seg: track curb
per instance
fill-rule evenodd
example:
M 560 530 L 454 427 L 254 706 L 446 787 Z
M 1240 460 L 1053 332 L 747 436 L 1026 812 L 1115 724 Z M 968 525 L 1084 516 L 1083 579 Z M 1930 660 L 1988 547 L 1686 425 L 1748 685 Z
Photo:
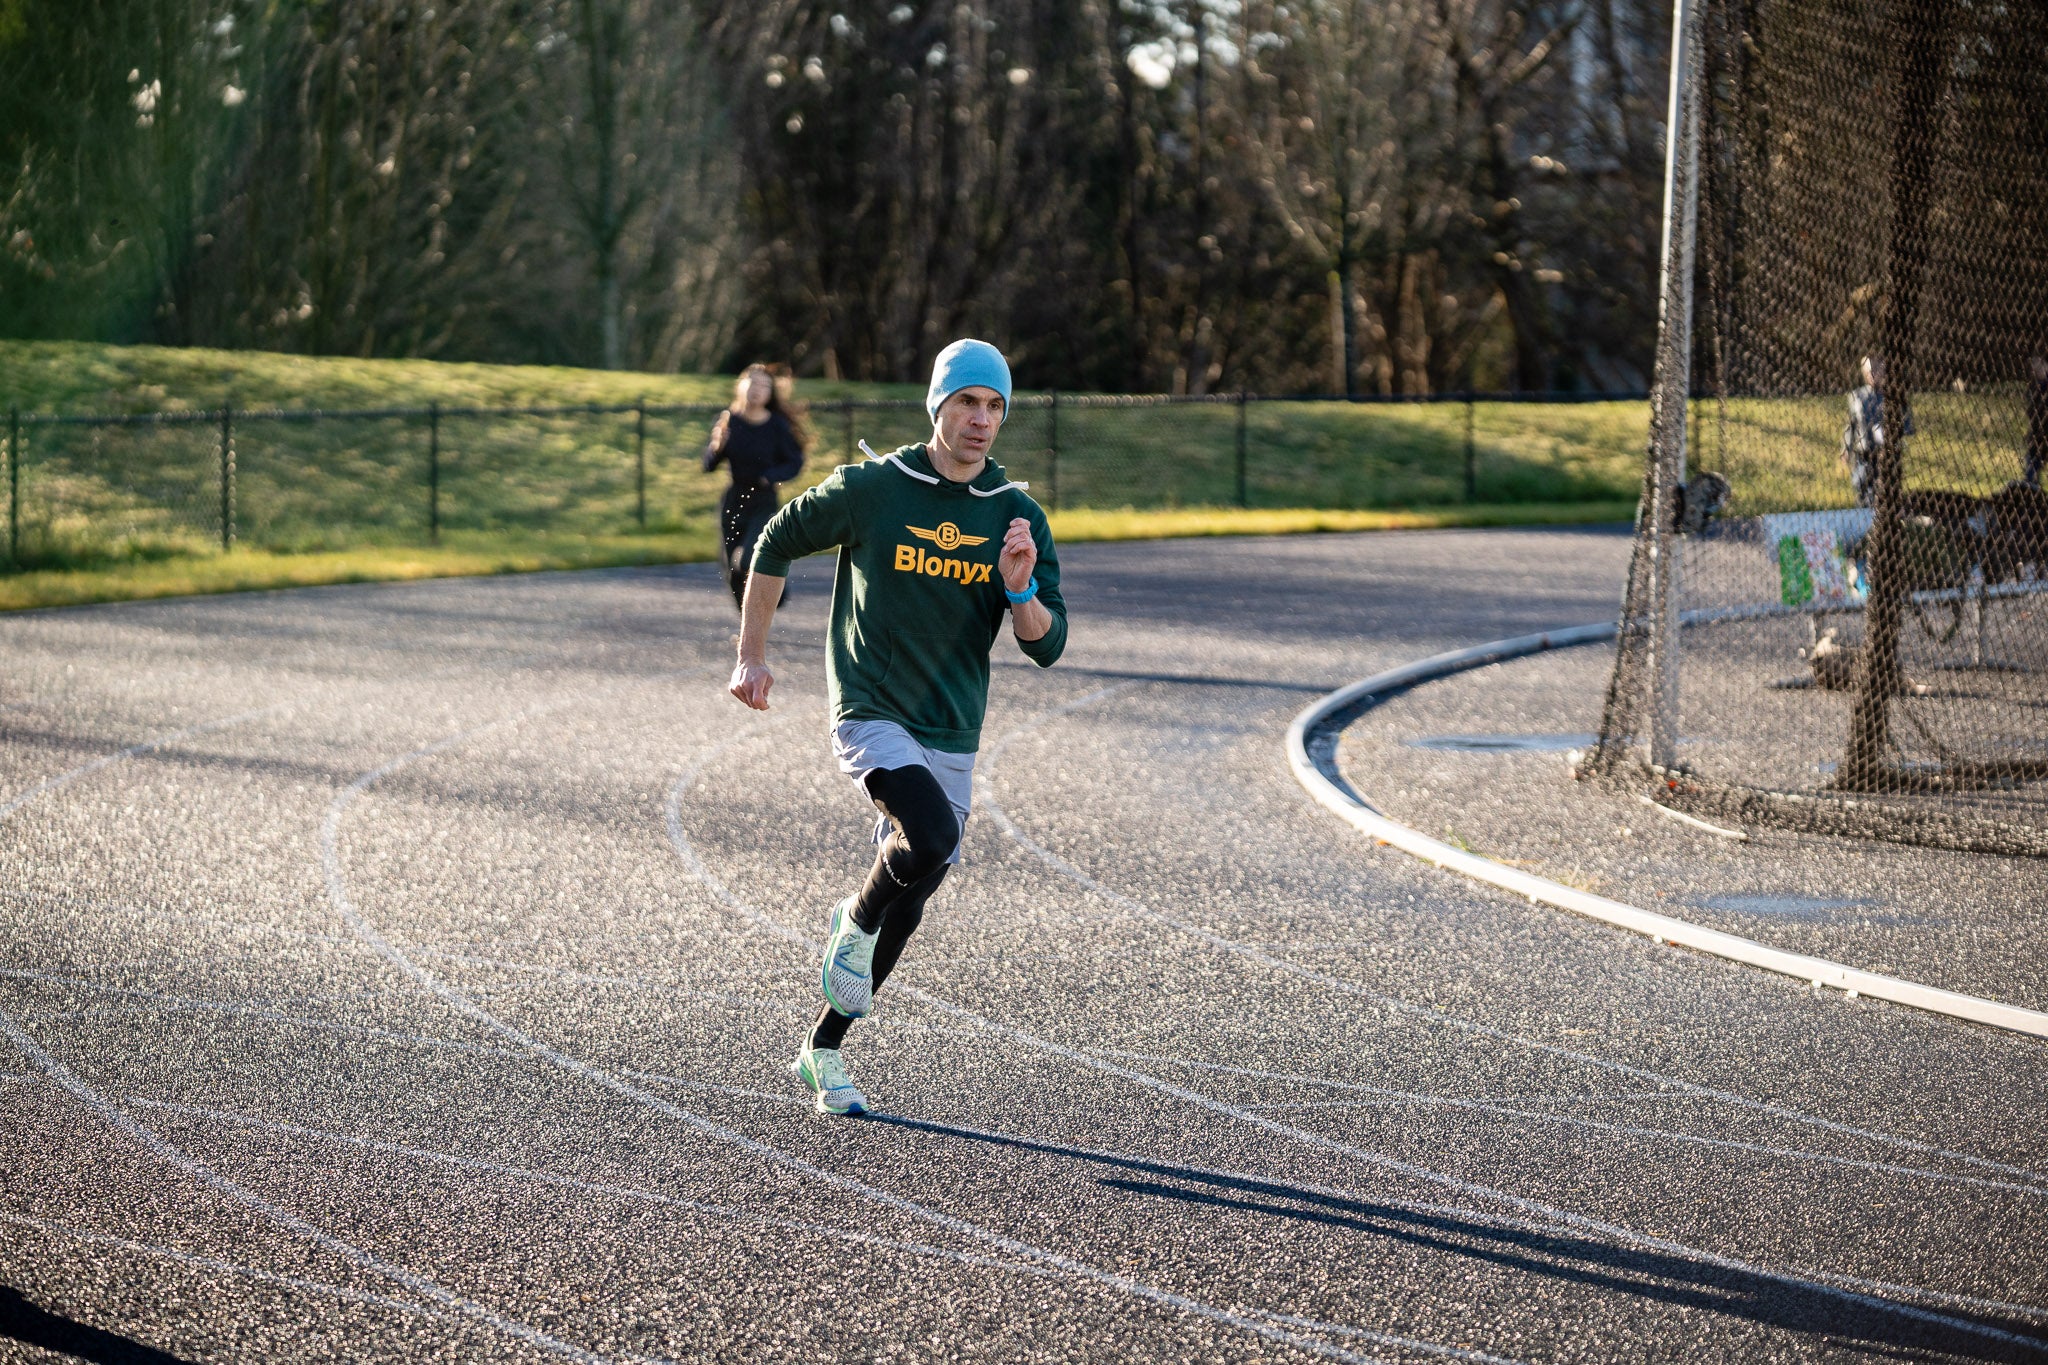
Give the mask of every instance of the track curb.
M 1328 718 L 1353 707 L 1364 709 L 1413 686 L 1475 668 L 1547 651 L 1614 638 L 1615 624 L 1596 623 L 1499 640 L 1438 654 L 1374 675 L 1327 694 L 1297 715 L 1285 736 L 1287 758 L 1297 780 L 1317 802 L 1377 842 L 1518 895 L 1668 943 L 1839 990 L 2035 1036 L 2048 1037 L 2048 1014 L 1846 966 L 1826 959 L 1793 953 L 1550 881 L 1434 839 L 1381 813 L 1347 783 L 1334 765 L 1335 736 Z

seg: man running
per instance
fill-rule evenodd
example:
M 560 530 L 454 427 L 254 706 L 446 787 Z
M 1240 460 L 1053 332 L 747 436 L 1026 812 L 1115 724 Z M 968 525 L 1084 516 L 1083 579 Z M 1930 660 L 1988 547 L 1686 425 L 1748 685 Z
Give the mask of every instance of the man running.
M 827 670 L 835 758 L 879 810 L 876 859 L 861 888 L 832 907 L 821 975 L 825 1003 L 790 1068 L 813 1090 L 821 1114 L 860 1115 L 868 1106 L 846 1070 L 840 1047 L 853 1021 L 867 1013 L 951 864 L 957 862 L 989 687 L 989 655 L 1005 610 L 1023 654 L 1047 668 L 1062 654 L 1068 633 L 1055 551 L 1044 512 L 988 455 L 1012 398 L 1011 375 L 1001 352 L 985 342 L 961 339 L 936 359 L 926 401 L 934 426 L 931 439 L 837 471 L 778 511 L 759 538 L 745 597 L 732 696 L 763 711 L 774 680 L 765 660 L 768 631 L 793 559 L 831 549 L 838 551 L 830 615 Z

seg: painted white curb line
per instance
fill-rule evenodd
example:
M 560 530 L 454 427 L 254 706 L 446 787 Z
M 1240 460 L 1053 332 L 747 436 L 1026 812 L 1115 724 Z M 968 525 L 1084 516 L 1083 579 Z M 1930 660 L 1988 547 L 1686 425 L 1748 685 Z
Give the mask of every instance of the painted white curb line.
M 1614 624 L 1592 624 L 1496 641 L 1440 654 L 1367 678 L 1321 698 L 1296 716 L 1285 737 L 1288 760 L 1297 780 L 1321 804 L 1373 839 L 1424 860 L 1539 902 L 1682 946 L 1821 985 L 2028 1034 L 2048 1037 L 2048 1014 L 1856 969 L 1828 960 L 1785 951 L 1559 884 L 1452 846 L 1386 817 L 1316 762 L 1308 747 L 1329 716 L 1367 699 L 1470 669 L 1543 651 L 1613 638 Z

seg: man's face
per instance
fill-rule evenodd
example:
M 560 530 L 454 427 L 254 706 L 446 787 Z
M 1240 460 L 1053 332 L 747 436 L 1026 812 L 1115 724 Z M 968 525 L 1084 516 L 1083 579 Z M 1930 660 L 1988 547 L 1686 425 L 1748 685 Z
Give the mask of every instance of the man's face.
M 970 463 L 986 457 L 1003 420 L 1005 412 L 1004 400 L 996 390 L 982 386 L 970 386 L 948 396 L 939 409 L 936 425 L 936 440 L 954 459 Z

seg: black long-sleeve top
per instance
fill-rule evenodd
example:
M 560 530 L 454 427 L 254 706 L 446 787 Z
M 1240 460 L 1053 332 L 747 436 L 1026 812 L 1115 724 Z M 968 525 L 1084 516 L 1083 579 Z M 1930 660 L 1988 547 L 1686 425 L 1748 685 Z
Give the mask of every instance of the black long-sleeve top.
M 804 455 L 792 424 L 780 413 L 770 412 L 762 423 L 750 423 L 735 412 L 726 418 L 726 436 L 722 449 L 706 449 L 702 465 L 707 473 L 716 470 L 721 463 L 729 463 L 733 485 L 744 488 L 769 486 L 792 479 L 802 470 Z

